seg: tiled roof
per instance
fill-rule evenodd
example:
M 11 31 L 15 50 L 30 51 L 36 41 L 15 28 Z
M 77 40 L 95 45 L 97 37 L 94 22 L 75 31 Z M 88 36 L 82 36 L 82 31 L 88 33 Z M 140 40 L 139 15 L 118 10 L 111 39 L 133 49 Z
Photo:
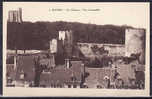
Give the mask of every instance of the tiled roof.
M 24 72 L 26 77 L 25 76 L 25 80 L 29 81 L 30 80 L 34 80 L 35 74 L 35 66 L 34 59 L 39 56 L 40 60 L 40 64 L 46 64 L 50 66 L 51 65 L 52 67 L 51 59 L 46 58 L 46 54 L 49 54 L 46 52 L 41 52 L 43 53 L 29 54 L 21 54 L 23 55 L 19 54 L 18 53 L 17 60 L 17 67 L 16 76 L 16 80 L 20 80 L 20 78 L 19 78 L 22 70 Z M 52 58 L 51 56 L 50 58 Z
M 71 82 L 71 77 L 73 77 L 71 76 L 76 77 L 76 82 L 80 83 L 81 79 L 81 62 L 77 61 L 78 62 L 74 61 L 76 62 L 72 62 L 71 61 L 72 65 L 69 69 L 64 66 L 59 66 L 57 67 L 49 73 L 42 73 L 40 77 L 40 83 L 43 84 L 45 83 L 45 85 L 57 84 L 58 83 L 62 84 Z
M 81 79 L 82 65 L 81 67 L 82 62 L 80 61 L 71 61 L 72 66 L 69 69 L 64 66 L 60 66 L 54 67 L 56 68 L 50 71 L 52 72 L 48 73 L 43 73 L 43 71 L 40 77 L 40 83 L 45 83 L 45 85 L 55 83 L 65 83 L 63 82 L 67 83 L 72 80 L 71 79 L 72 75 L 75 77 L 76 77 L 76 82 L 80 83 Z M 29 81 L 33 81 L 35 76 L 35 65 L 34 60 L 35 56 L 39 56 L 39 55 L 43 57 L 44 54 L 31 54 L 33 55 L 27 54 L 23 54 L 25 55 L 18 55 L 17 60 L 17 69 L 15 78 L 17 81 L 20 80 L 20 76 L 22 72 L 22 70 L 25 74 L 25 79 L 23 80 Z M 47 63 L 48 61 L 42 59 L 40 63 L 48 64 Z
M 136 72 L 135 76 L 137 81 L 141 81 L 139 80 L 145 81 L 145 73 L 142 71 L 136 71 Z
M 118 69 L 117 69 L 122 79 L 124 80 L 125 84 L 129 84 L 129 79 L 137 79 L 135 72 L 135 70 L 138 71 L 144 71 L 144 65 L 143 67 L 140 63 L 139 65 L 139 62 L 136 60 L 132 61 L 131 63 L 127 64 L 117 64 Z
M 129 79 L 135 79 L 135 75 L 134 71 L 131 67 L 130 65 L 123 64 L 119 66 L 117 70 L 120 75 L 120 76 L 123 80 L 125 84 L 128 84 L 129 83 Z
M 16 80 L 20 80 L 20 75 L 22 72 L 23 71 L 24 72 L 26 76 L 25 75 L 25 80 L 28 81 L 34 80 L 35 73 L 34 70 L 34 59 L 33 55 L 19 55 L 17 58 L 17 69 L 16 76 Z
M 104 81 L 103 83 L 105 77 L 109 77 L 110 81 L 113 81 L 114 79 L 114 73 L 115 73 L 113 69 L 109 68 L 86 68 L 86 72 L 90 73 L 89 74 L 89 75 L 86 79 L 86 83 L 89 84 L 87 85 L 91 87 L 92 85 L 92 87 L 97 84 L 99 83 L 100 84 L 104 85 Z
M 15 72 L 16 72 L 14 68 L 14 64 L 7 64 L 6 67 L 7 76 L 10 77 L 11 77 L 11 79 L 15 80 Z
M 145 71 L 145 65 L 140 64 L 138 61 L 139 60 L 136 60 L 132 62 L 131 61 L 130 65 L 134 65 L 137 72 L 138 71 Z
M 136 67 L 136 71 L 145 71 L 145 66 L 143 65 L 138 66 Z
M 40 63 L 41 65 L 45 65 L 49 67 L 55 66 L 55 62 L 54 57 L 50 57 L 48 58 L 40 59 Z

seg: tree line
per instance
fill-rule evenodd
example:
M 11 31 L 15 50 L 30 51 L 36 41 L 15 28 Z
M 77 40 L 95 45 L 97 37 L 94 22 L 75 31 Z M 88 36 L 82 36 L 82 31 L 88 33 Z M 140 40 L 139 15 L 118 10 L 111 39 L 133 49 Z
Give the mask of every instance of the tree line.
M 124 26 L 108 25 L 101 25 L 91 24 L 87 24 L 76 22 L 69 22 L 58 21 L 54 22 L 34 22 L 36 23 L 28 22 L 17 23 L 15 22 L 8 22 L 7 25 L 7 48 L 10 49 L 27 49 L 25 50 L 32 49 L 41 49 L 39 50 L 49 49 L 49 41 L 53 38 L 58 38 L 58 31 L 65 30 L 72 30 L 73 32 L 74 40 L 75 42 L 88 43 L 103 43 L 120 44 L 124 44 L 125 42 L 125 29 L 128 28 L 132 28 L 134 27 L 123 25 Z

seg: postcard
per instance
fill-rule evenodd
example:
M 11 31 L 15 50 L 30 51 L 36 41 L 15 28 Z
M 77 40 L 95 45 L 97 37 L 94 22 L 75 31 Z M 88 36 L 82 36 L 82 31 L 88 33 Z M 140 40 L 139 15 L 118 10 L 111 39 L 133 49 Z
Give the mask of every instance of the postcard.
M 150 55 L 149 57 L 150 49 L 150 8 L 150 4 L 146 2 L 139 3 L 135 2 L 130 3 L 128 2 L 80 2 L 27 2 L 3 2 L 3 92 L 4 96 L 24 96 L 22 97 L 33 96 L 78 97 L 117 97 L 150 96 Z

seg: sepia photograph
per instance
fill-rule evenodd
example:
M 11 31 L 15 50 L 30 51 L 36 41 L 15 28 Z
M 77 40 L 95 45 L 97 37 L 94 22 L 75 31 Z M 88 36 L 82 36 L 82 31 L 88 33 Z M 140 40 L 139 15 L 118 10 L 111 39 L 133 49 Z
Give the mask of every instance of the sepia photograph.
M 69 3 L 57 2 L 59 3 L 51 2 L 3 2 L 3 76 L 3 89 L 4 95 L 9 96 L 74 96 L 139 96 L 148 96 L 150 87 L 149 80 L 150 67 L 149 64 L 149 38 L 150 32 L 149 25 L 150 27 L 149 18 L 149 3 L 127 3 L 123 2 L 115 3 L 81 3 L 77 2 L 75 3 L 67 2 Z

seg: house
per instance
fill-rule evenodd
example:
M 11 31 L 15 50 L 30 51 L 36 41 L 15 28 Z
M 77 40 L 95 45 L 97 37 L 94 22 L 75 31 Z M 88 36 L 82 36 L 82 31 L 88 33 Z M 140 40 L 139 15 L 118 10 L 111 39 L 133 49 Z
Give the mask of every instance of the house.
M 85 85 L 89 88 L 109 88 L 111 83 L 114 82 L 114 77 L 115 73 L 114 69 L 110 68 L 86 68 L 86 71 L 88 74 L 87 78 L 86 76 Z
M 28 87 L 34 84 L 35 72 L 35 66 L 34 59 L 34 55 L 28 54 L 21 54 L 23 55 L 18 55 L 17 58 L 17 65 L 16 74 L 15 78 L 16 82 L 15 86 L 21 87 L 25 86 L 23 87 Z
M 14 56 L 12 54 L 8 54 L 10 55 L 7 55 L 6 66 L 6 83 L 7 81 L 6 86 L 11 87 L 16 86 L 14 84 L 15 80 L 15 76 L 16 72 L 15 65 L 14 67 L 15 63 Z
M 41 76 L 40 77 L 40 87 L 44 87 L 59 88 L 80 88 L 82 86 L 84 74 L 84 64 L 83 66 L 81 61 L 70 60 L 70 64 L 71 64 L 69 68 L 68 69 L 66 65 L 64 65 L 58 66 L 50 71 L 51 72 L 42 72 Z
M 25 87 L 35 86 L 37 81 L 37 78 L 40 78 L 37 76 L 40 76 L 36 73 L 40 73 L 41 75 L 41 72 L 38 72 L 40 71 L 38 70 L 43 71 L 43 69 L 54 68 L 55 66 L 55 62 L 53 54 L 46 52 L 40 52 L 42 53 L 30 54 L 18 54 L 17 57 L 16 72 L 15 78 L 16 84 L 16 86 L 27 86 Z
M 7 82 L 6 86 L 9 87 L 15 86 L 15 82 L 14 84 L 15 81 L 15 77 L 16 71 L 14 68 L 14 64 L 6 64 L 6 82 Z

